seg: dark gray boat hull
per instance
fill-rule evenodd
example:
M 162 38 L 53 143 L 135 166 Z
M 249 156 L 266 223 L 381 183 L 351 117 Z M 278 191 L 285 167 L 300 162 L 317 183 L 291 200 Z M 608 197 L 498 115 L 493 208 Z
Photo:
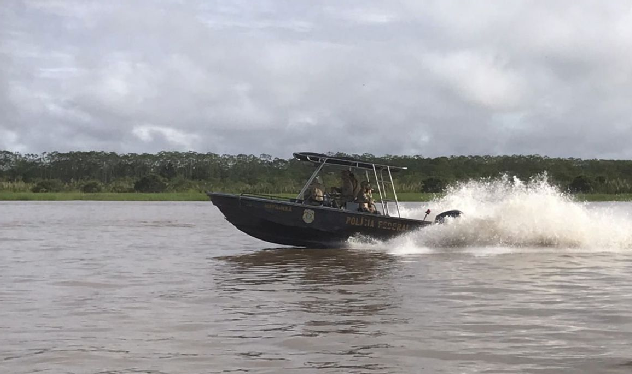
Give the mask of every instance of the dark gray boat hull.
M 255 196 L 218 193 L 208 193 L 214 205 L 218 207 L 228 221 L 241 231 L 249 235 L 268 242 L 286 245 L 305 247 L 344 247 L 350 237 L 362 237 L 381 240 L 389 239 L 402 234 L 416 230 L 424 226 L 432 224 L 432 222 L 401 218 L 391 217 L 360 212 L 353 212 L 336 208 L 321 206 L 312 206 L 290 201 L 278 200 Z

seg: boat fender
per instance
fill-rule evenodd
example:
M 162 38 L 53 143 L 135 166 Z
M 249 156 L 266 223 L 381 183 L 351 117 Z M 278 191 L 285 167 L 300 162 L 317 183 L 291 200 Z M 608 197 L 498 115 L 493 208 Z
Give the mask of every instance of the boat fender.
M 439 214 L 435 217 L 435 223 L 440 224 L 445 223 L 446 218 L 458 218 L 462 216 L 463 212 L 459 210 L 448 210 L 450 211 L 446 211 Z

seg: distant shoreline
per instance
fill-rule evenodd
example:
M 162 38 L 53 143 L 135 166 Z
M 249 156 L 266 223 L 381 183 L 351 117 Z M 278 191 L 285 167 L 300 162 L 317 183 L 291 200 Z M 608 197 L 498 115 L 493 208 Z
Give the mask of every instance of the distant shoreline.
M 189 192 L 179 193 L 92 193 L 70 192 L 48 193 L 18 192 L 0 192 L 0 201 L 209 201 L 209 198 L 203 193 Z M 632 194 L 578 194 L 572 196 L 578 201 L 587 201 L 591 202 L 606 201 L 632 201 Z M 398 199 L 402 202 L 425 202 L 433 200 L 438 194 L 414 193 L 398 193 Z M 293 197 L 296 195 L 290 194 L 269 194 L 276 196 Z

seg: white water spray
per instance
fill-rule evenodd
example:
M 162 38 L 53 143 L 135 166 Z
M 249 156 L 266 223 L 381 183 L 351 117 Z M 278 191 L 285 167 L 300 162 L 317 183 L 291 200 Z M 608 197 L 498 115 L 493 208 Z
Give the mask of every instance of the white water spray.
M 563 193 L 549 183 L 544 174 L 526 182 L 506 177 L 494 180 L 473 181 L 457 185 L 449 189 L 444 197 L 416 209 L 402 209 L 402 217 L 423 219 L 426 209 L 430 208 L 434 215 L 446 210 L 459 209 L 465 213 L 460 219 L 449 220 L 446 224 L 430 226 L 385 242 L 378 242 L 369 246 L 382 248 L 394 253 L 424 253 L 440 248 L 486 248 L 494 252 L 518 248 L 542 248 L 579 249 L 601 251 L 611 251 L 632 249 L 632 218 L 627 211 L 604 207 L 592 208 L 587 204 L 574 201 L 571 196 Z M 366 247 L 366 243 L 351 243 L 352 246 Z

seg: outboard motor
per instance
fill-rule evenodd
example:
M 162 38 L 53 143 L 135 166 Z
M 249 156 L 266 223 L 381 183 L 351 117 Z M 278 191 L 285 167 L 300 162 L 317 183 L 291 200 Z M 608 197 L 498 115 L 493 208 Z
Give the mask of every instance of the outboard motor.
M 435 217 L 435 222 L 436 224 L 440 224 L 445 223 L 446 218 L 457 218 L 461 217 L 462 214 L 463 216 L 463 212 L 459 210 L 448 210 L 450 211 L 446 211 L 439 214 Z

